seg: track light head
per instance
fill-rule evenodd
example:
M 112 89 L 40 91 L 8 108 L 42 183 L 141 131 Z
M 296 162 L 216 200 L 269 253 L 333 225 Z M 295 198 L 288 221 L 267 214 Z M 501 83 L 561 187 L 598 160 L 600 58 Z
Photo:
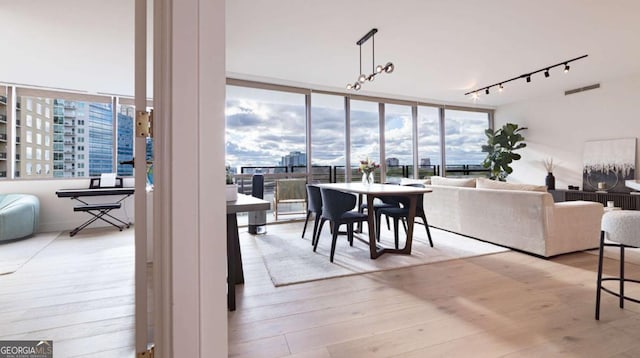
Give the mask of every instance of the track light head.
M 531 82 L 531 75 L 527 75 L 526 77 L 526 81 L 527 83 Z
M 550 76 L 549 69 L 546 69 L 544 73 L 545 78 L 548 78 Z
M 394 65 L 390 62 L 388 62 L 384 67 L 384 71 L 387 73 L 392 73 L 394 70 Z
M 567 64 L 569 63 L 565 63 L 564 66 L 564 73 L 565 73 L 569 72 L 570 68 L 571 67 Z
M 485 90 L 485 94 L 488 95 L 489 95 L 490 91 L 489 92 L 489 88 L 486 88 Z
M 503 86 L 501 82 L 499 85 L 499 90 L 498 88 L 499 92 L 501 92 L 503 91 Z

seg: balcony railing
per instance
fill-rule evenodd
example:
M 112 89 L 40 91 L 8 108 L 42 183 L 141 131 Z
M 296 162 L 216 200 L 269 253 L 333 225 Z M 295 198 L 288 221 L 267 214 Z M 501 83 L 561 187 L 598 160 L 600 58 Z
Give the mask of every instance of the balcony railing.
M 7 140 L 7 134 L 5 133 L 0 133 L 0 140 L 5 141 Z
M 0 114 L 0 122 L 5 123 L 6 123 L 7 119 L 7 116 L 3 114 Z
M 0 159 L 6 159 L 7 157 L 7 153 L 5 152 L 0 152 Z
M 0 96 L 0 104 L 6 104 L 7 102 L 7 97 L 5 96 Z

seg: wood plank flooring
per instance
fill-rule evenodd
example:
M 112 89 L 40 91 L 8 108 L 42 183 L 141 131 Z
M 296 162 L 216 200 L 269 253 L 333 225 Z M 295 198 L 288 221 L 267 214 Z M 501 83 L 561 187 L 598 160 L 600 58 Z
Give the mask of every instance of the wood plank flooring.
M 628 302 L 624 310 L 619 310 L 615 297 L 604 295 L 600 322 L 593 320 L 597 255 L 578 253 L 547 260 L 512 252 L 275 288 L 272 284 L 258 251 L 250 236 L 241 235 L 246 283 L 238 287 L 238 310 L 229 314 L 229 347 L 231 356 L 238 357 L 474 357 L 570 356 L 581 357 L 637 357 L 640 353 L 640 305 Z M 61 235 L 14 274 L 0 276 L 0 339 L 54 339 L 55 357 L 134 357 L 133 230 L 119 232 L 108 229 L 85 230 L 73 238 Z M 631 254 L 634 263 L 627 264 L 627 275 L 640 277 L 640 261 Z M 606 259 L 606 273 L 617 272 L 617 260 Z M 286 224 L 294 237 L 301 232 L 302 223 Z M 629 285 L 626 291 L 640 297 L 640 287 Z
M 50 339 L 54 341 L 54 357 L 135 357 L 134 336 L 134 233 L 133 228 L 121 232 L 109 228 L 99 229 L 87 229 L 75 236 L 61 235 L 13 274 L 0 276 L 0 340 L 33 340 Z
M 515 252 L 510 252 L 275 288 L 271 283 L 259 253 L 250 236 L 241 234 L 241 241 L 246 283 L 237 287 L 238 310 L 229 314 L 229 350 L 232 357 L 475 357 L 569 356 L 582 357 L 637 356 L 640 352 L 640 305 L 627 302 L 624 310 L 618 309 L 616 297 L 604 294 L 600 321 L 594 321 L 594 309 L 597 256 L 587 253 L 577 253 L 546 260 Z M 640 277 L 640 261 L 627 264 L 627 276 Z M 605 259 L 605 272 L 616 273 L 618 262 L 613 259 Z M 302 223 L 288 224 L 293 237 L 302 232 Z M 629 284 L 626 291 L 640 297 L 640 287 Z

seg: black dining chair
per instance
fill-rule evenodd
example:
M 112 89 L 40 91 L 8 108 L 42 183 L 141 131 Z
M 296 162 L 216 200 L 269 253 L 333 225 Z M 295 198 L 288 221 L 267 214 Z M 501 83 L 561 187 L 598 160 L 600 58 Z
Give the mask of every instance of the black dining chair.
M 352 211 L 356 205 L 356 199 L 355 195 L 327 188 L 320 188 L 322 200 L 322 212 L 320 225 L 315 239 L 313 251 L 316 251 L 323 225 L 327 221 L 329 221 L 332 229 L 332 242 L 330 256 L 330 262 L 333 262 L 337 238 L 339 231 L 339 226 L 343 224 L 347 224 L 347 229 L 348 241 L 352 247 L 353 243 L 354 223 L 359 222 L 367 221 L 367 215 L 356 211 Z
M 321 195 L 320 188 L 316 186 L 311 184 L 306 184 L 307 198 L 307 216 L 304 225 L 303 230 L 302 237 L 304 237 L 309 219 L 312 213 L 313 213 L 315 217 L 311 244 L 313 245 L 315 242 L 316 235 L 322 212 L 322 199 Z
M 376 212 L 376 237 L 378 242 L 380 239 L 380 221 L 382 215 L 393 218 L 394 226 L 394 240 L 395 248 L 399 249 L 399 222 L 401 219 L 406 233 L 407 229 L 404 220 L 409 216 L 409 207 L 410 203 L 408 198 L 404 197 L 396 197 L 396 199 L 400 201 L 401 205 L 398 207 L 386 208 L 382 208 Z M 431 247 L 434 247 L 423 205 L 424 194 L 420 194 L 417 198 L 416 207 L 416 212 L 415 216 L 421 218 L 426 230 L 429 241 Z M 421 184 L 411 184 L 406 186 L 421 187 L 425 186 Z

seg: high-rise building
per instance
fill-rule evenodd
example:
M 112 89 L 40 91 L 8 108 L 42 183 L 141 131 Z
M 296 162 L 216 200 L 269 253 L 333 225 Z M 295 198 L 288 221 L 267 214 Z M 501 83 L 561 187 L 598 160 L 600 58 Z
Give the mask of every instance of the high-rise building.
M 0 85 L 0 178 L 5 178 L 9 175 L 7 174 L 8 166 L 8 160 L 7 155 L 8 151 L 7 144 L 7 105 L 6 88 Z
M 279 165 L 282 166 L 288 166 L 286 167 L 295 166 L 306 166 L 307 161 L 306 154 L 298 151 L 295 151 L 291 152 L 287 155 L 282 157 L 280 162 Z
M 49 98 L 44 98 L 23 96 L 20 100 L 21 105 L 20 110 L 16 112 L 16 177 L 53 177 L 53 149 L 52 144 L 53 116 L 53 101 Z
M 392 157 L 388 158 L 387 158 L 385 162 L 388 167 L 392 167 L 399 166 L 400 163 L 398 158 Z
M 129 161 L 133 159 L 133 135 L 134 107 L 130 106 L 121 106 L 118 113 L 117 146 L 117 172 L 119 176 L 133 176 L 133 166 L 128 164 L 119 164 L 124 161 Z
M 420 161 L 420 167 L 426 167 L 431 165 L 431 163 L 430 158 L 421 158 Z

